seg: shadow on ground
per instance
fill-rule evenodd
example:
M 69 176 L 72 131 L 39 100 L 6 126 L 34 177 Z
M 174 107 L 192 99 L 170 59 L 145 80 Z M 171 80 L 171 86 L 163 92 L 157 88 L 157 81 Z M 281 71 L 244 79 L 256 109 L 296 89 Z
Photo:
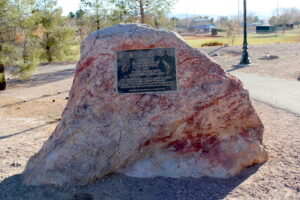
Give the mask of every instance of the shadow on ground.
M 6 139 L 8 138 L 22 134 L 28 133 L 29 132 L 40 128 L 51 124 L 56 123 L 59 121 L 60 121 L 60 119 L 56 119 L 56 120 L 51 121 L 41 125 L 31 128 L 24 130 L 14 133 L 8 135 L 0 136 L 0 140 Z
M 15 86 L 22 85 L 22 87 L 33 87 L 38 86 L 49 83 L 62 80 L 71 77 L 73 77 L 75 72 L 75 69 L 64 69 L 66 70 L 62 70 L 54 72 L 42 73 L 34 75 L 29 79 L 25 80 L 21 80 L 16 78 L 8 80 L 7 83 L 11 86 Z
M 249 177 L 257 171 L 260 165 L 255 165 L 245 170 L 237 176 L 226 179 L 221 179 L 205 177 L 196 179 L 194 178 L 189 178 L 179 179 L 158 177 L 154 178 L 145 178 L 145 179 L 130 177 L 118 174 L 114 174 L 107 176 L 96 182 L 82 187 L 61 187 L 47 186 L 31 187 L 22 185 L 22 174 L 11 176 L 0 183 L 0 199 L 11 200 L 25 199 L 36 200 L 198 200 L 202 199 L 209 200 L 213 200 L 222 199 Z
M 232 68 L 225 71 L 230 72 L 235 71 L 243 68 L 250 67 L 250 65 L 236 65 L 232 66 Z
M 2 105 L 0 106 L 3 108 L 12 106 L 19 105 L 24 103 L 33 101 L 42 99 L 44 98 L 57 96 L 61 94 L 68 93 L 69 93 L 70 90 L 64 90 L 66 91 L 62 91 L 55 94 L 44 95 L 42 96 L 29 99 L 21 101 L 20 101 L 13 103 Z M 66 97 L 66 101 L 68 98 L 70 97 Z

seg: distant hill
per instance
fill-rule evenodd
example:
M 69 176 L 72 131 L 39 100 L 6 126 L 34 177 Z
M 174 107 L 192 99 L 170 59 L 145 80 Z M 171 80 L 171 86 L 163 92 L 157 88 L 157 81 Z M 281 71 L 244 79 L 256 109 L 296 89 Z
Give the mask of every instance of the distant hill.
M 219 17 L 216 15 L 206 15 L 196 14 L 184 13 L 180 13 L 178 14 L 169 14 L 168 17 L 170 18 L 175 17 L 179 19 L 189 18 L 191 17 L 204 16 L 208 16 L 210 18 L 214 17 L 212 18 L 216 19 Z
M 175 17 L 179 19 L 189 18 L 191 17 L 204 16 L 208 16 L 210 18 L 214 18 L 215 20 L 219 19 L 217 18 L 221 16 L 217 15 L 210 15 L 196 14 L 184 13 L 181 13 L 177 14 L 169 14 L 168 17 L 170 18 Z M 270 18 L 270 16 L 264 15 L 258 15 L 259 18 L 266 21 Z

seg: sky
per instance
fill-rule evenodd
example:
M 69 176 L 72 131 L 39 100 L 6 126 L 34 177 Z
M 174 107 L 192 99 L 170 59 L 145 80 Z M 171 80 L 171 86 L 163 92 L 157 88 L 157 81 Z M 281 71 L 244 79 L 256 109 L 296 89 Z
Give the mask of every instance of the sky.
M 184 13 L 204 15 L 225 16 L 225 15 L 229 16 L 238 14 L 238 9 L 242 13 L 243 4 L 243 0 L 178 0 L 173 9 L 172 14 L 180 14 Z M 300 0 L 247 0 L 247 10 L 253 12 L 259 16 L 265 16 L 267 17 L 272 15 L 272 13 L 277 7 L 282 8 L 282 7 L 286 8 L 295 7 L 300 9 Z M 74 12 L 78 9 L 80 0 L 58 0 L 58 6 L 61 6 L 65 15 L 72 11 Z

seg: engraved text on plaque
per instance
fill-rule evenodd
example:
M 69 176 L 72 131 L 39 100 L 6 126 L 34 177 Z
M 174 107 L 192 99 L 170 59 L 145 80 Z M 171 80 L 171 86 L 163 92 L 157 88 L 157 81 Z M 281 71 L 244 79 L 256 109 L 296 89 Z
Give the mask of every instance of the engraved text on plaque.
M 139 93 L 154 92 L 173 91 L 177 91 L 176 61 L 176 53 L 175 48 L 157 48 L 153 49 L 134 50 L 118 51 L 117 54 L 117 93 Z

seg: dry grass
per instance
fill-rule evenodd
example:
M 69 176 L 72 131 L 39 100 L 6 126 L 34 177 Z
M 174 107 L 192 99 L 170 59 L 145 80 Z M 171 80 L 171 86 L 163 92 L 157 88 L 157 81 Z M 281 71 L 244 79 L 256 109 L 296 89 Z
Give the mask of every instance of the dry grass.
M 260 44 L 266 44 L 283 43 L 296 42 L 300 42 L 300 29 L 296 28 L 295 30 L 290 31 L 286 31 L 283 35 L 282 32 L 275 33 L 269 34 L 262 34 L 250 33 L 248 36 L 248 40 L 249 44 L 253 45 Z M 183 37 L 187 43 L 191 46 L 195 48 L 198 48 L 202 46 L 202 44 L 211 42 L 216 41 L 225 43 L 231 45 L 236 45 L 241 46 L 243 42 L 243 35 L 238 35 L 234 40 L 233 44 L 232 42 L 232 38 L 228 38 L 224 36 L 220 37 L 209 38 L 205 37 L 197 37 L 199 38 L 192 36 L 183 36 Z

